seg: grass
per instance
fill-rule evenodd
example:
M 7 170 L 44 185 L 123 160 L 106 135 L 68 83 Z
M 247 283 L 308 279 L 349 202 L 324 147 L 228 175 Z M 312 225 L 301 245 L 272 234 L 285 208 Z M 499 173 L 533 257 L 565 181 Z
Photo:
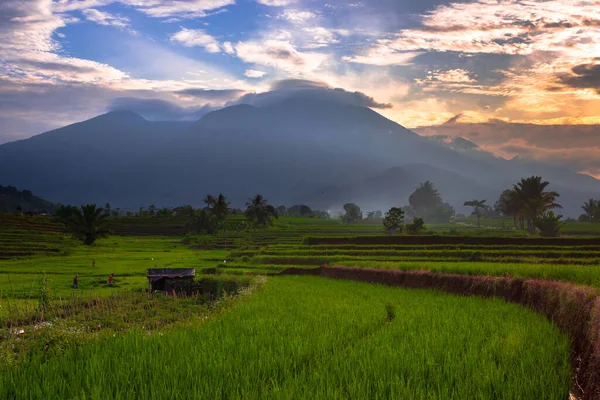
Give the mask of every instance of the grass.
M 222 261 L 227 253 L 220 250 L 194 251 L 181 244 L 181 239 L 154 237 L 112 237 L 98 241 L 94 246 L 88 247 L 79 245 L 72 248 L 68 257 L 37 257 L 22 259 L 0 260 L 0 291 L 4 296 L 13 295 L 20 298 L 37 297 L 36 291 L 31 289 L 34 280 L 39 280 L 44 273 L 49 276 L 54 293 L 66 296 L 73 292 L 72 281 L 75 274 L 79 274 L 79 287 L 78 292 L 108 294 L 121 289 L 138 289 L 147 287 L 146 273 L 148 268 L 174 268 L 183 267 L 195 268 L 214 267 L 218 261 Z M 110 273 L 115 273 L 115 285 L 111 287 L 105 284 Z M 96 266 L 91 266 L 94 259 Z
M 221 314 L 190 326 L 184 330 L 172 330 L 150 334 L 134 332 L 83 345 L 73 344 L 62 355 L 42 362 L 39 354 L 32 354 L 24 363 L 7 368 L 0 376 L 0 386 L 5 398 L 63 398 L 80 399 L 121 398 L 221 398 L 380 399 L 386 398 L 503 399 L 527 398 L 566 399 L 570 382 L 569 340 L 541 316 L 518 306 L 492 299 L 462 298 L 430 291 L 417 291 L 311 277 L 279 277 L 269 279 L 265 288 Z

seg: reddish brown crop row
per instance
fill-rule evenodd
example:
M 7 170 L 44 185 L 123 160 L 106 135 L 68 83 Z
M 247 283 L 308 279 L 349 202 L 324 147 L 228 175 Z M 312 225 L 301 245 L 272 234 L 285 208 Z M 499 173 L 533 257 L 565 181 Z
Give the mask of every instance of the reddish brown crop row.
M 513 278 L 434 273 L 427 271 L 410 271 L 341 267 L 322 267 L 312 269 L 289 268 L 279 274 L 286 275 L 313 275 L 412 288 L 436 289 L 460 295 L 474 295 L 486 297 L 498 297 L 533 309 L 544 315 L 572 337 L 573 351 L 572 363 L 574 374 L 574 388 L 579 390 L 582 400 L 600 400 L 600 293 L 595 289 L 567 283 L 533 279 L 526 280 Z

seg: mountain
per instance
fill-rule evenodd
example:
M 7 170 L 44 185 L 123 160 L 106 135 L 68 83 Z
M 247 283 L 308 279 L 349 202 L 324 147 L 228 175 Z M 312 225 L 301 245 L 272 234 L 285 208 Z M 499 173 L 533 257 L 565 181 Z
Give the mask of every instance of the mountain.
M 444 200 L 454 206 L 458 212 L 466 212 L 470 208 L 462 206 L 465 200 L 465 194 L 478 199 L 487 199 L 490 204 L 494 203 L 498 196 L 498 189 L 488 187 L 454 172 L 424 164 L 407 164 L 400 167 L 394 167 L 360 181 L 342 186 L 332 186 L 324 187 L 307 196 L 306 201 L 312 200 L 312 204 L 325 208 L 334 204 L 339 205 L 350 202 L 365 206 L 370 210 L 387 210 L 391 204 L 408 204 L 408 199 L 411 193 L 423 182 L 428 180 L 433 182 Z
M 570 191 L 567 206 L 570 214 L 575 214 L 590 193 L 600 194 L 600 182 L 589 177 L 583 179 L 577 174 L 541 165 L 518 164 L 477 150 L 476 144 L 466 141 L 456 141 L 448 148 L 449 140 L 424 138 L 366 107 L 330 101 L 291 96 L 259 107 L 246 104 L 233 105 L 207 114 L 194 123 L 148 121 L 136 114 L 122 111 L 109 113 L 28 139 L 0 146 L 0 183 L 28 187 L 46 198 L 63 203 L 108 202 L 123 209 L 133 209 L 153 203 L 160 206 L 199 205 L 206 194 L 224 193 L 236 207 L 242 207 L 250 196 L 261 192 L 270 203 L 290 205 L 301 202 L 320 208 L 339 206 L 348 201 L 355 201 L 365 209 L 385 209 L 393 205 L 405 205 L 408 196 L 421 181 L 430 180 L 437 186 L 445 200 L 460 210 L 464 201 L 476 198 L 486 198 L 493 204 L 500 192 L 522 177 L 538 173 L 554 184 L 553 177 L 560 177 L 559 185 L 567 181 L 570 185 L 562 188 Z
M 50 213 L 54 211 L 55 207 L 55 204 L 33 195 L 32 191 L 26 190 L 19 190 L 13 186 L 9 186 L 5 187 L 0 185 L 0 213 L 13 213 L 18 211 L 22 212 L 37 211 Z
M 53 201 L 63 203 L 105 202 L 111 200 L 115 192 L 127 191 L 131 182 L 139 178 L 130 175 L 128 171 L 141 157 L 168 147 L 177 139 L 177 135 L 189 127 L 192 123 L 178 122 L 149 122 L 135 113 L 118 111 L 106 114 L 23 140 L 8 143 L 0 146 L 0 182 L 29 188 Z M 136 198 L 135 193 L 130 193 L 131 197 Z M 137 201 L 146 200 L 138 197 Z

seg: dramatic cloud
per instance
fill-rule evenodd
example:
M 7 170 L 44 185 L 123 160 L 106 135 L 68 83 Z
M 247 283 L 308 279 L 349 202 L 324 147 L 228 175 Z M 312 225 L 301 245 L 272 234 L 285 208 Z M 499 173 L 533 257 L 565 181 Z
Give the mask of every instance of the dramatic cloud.
M 506 158 L 518 156 L 522 158 L 547 162 L 552 164 L 559 165 L 578 171 L 600 175 L 600 143 L 598 139 L 599 125 L 541 125 L 508 123 L 499 121 L 483 123 L 462 123 L 460 114 L 443 125 L 416 129 L 421 134 L 428 135 L 436 135 L 440 134 L 455 137 L 464 137 L 478 144 L 481 149 Z
M 239 103 L 250 104 L 256 106 L 265 106 L 283 101 L 289 98 L 296 98 L 311 99 L 317 101 L 330 101 L 350 105 L 380 109 L 392 108 L 391 104 L 380 103 L 371 97 L 359 92 L 350 92 L 340 88 L 331 88 L 326 83 L 299 79 L 293 79 L 275 82 L 272 87 L 272 90 L 267 92 L 246 94 L 234 103 Z
M 216 53 L 220 51 L 220 47 L 218 41 L 204 31 L 199 29 L 195 30 L 187 29 L 183 28 L 183 29 L 176 33 L 171 35 L 170 39 L 172 42 L 176 42 L 184 46 L 189 47 L 199 46 L 204 48 L 208 52 L 212 53 Z
M 42 127 L 53 127 L 91 117 L 110 106 L 133 106 L 150 114 L 181 119 L 198 117 L 204 109 L 238 101 L 240 97 L 257 104 L 295 95 L 367 106 L 408 127 L 440 124 L 460 114 L 454 124 L 498 121 L 544 125 L 545 129 L 555 124 L 577 124 L 573 131 L 579 132 L 579 124 L 600 124 L 600 0 L 424 0 L 416 1 L 376 0 L 347 2 L 319 0 L 252 0 L 255 4 L 232 0 L 0 0 L 0 135 L 5 138 L 31 135 Z M 559 149 L 581 149 L 582 161 L 576 167 L 586 171 L 597 171 L 589 162 L 596 150 L 592 135 L 570 135 L 568 130 L 561 133 L 566 139 L 552 147 L 555 134 L 528 136 L 519 132 L 497 133 L 498 142 L 481 133 L 482 146 L 501 155 L 520 154 L 527 157 L 555 157 L 559 163 L 574 158 L 560 153 Z M 104 34 L 111 42 L 95 42 Z M 528 154 L 524 148 L 539 152 L 539 156 Z
M 581 64 L 583 65 L 578 65 L 572 68 L 572 74 L 566 74 L 560 77 L 560 79 L 565 85 L 576 88 L 590 88 L 594 89 L 600 94 L 600 64 Z

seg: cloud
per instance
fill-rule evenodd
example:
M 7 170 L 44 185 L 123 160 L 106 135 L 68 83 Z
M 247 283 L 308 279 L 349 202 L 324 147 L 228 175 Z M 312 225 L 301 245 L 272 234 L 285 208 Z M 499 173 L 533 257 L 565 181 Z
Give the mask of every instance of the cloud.
M 160 18 L 176 17 L 183 18 L 199 18 L 208 16 L 222 11 L 224 7 L 235 4 L 235 0 L 128 0 L 56 0 L 52 5 L 52 10 L 61 13 L 100 7 L 106 6 L 112 3 L 119 3 L 133 8 L 151 17 Z
M 196 88 L 192 88 L 174 92 L 175 94 L 194 98 L 195 99 L 202 100 L 212 104 L 213 103 L 222 103 L 238 98 L 243 95 L 246 91 L 234 89 L 220 90 L 211 90 L 202 88 L 198 89 Z
M 321 27 L 308 27 L 303 29 L 303 31 L 308 37 L 304 40 L 308 43 L 304 44 L 306 48 L 316 48 L 325 47 L 334 44 L 340 43 L 340 39 L 338 38 L 338 34 L 334 31 Z
M 297 3 L 300 0 L 255 0 L 258 2 L 257 3 L 269 6 L 275 6 L 279 7 L 286 6 Z
M 261 93 L 252 93 L 244 95 L 238 100 L 233 103 L 237 104 L 242 103 L 262 107 L 278 103 L 290 98 L 300 98 L 309 99 L 317 101 L 329 101 L 342 104 L 380 109 L 392 108 L 391 104 L 380 103 L 371 97 L 361 92 L 351 92 L 341 88 L 333 88 L 322 82 L 298 79 L 275 81 L 270 91 Z
M 261 78 L 266 75 L 266 72 L 256 70 L 248 69 L 250 70 L 246 70 L 244 73 L 245 76 L 251 78 Z
M 235 50 L 232 43 L 230 42 L 224 42 L 222 45 L 223 51 L 228 54 L 235 54 Z
M 379 66 L 402 65 L 411 65 L 416 57 L 423 53 L 415 52 L 397 51 L 384 46 L 377 46 L 369 49 L 364 55 L 344 56 L 342 60 L 353 63 L 374 65 Z
M 600 93 L 600 64 L 591 63 L 589 64 L 584 64 L 578 65 L 572 68 L 572 74 L 566 74 L 559 77 L 560 81 L 566 85 L 575 88 L 591 88 Z
M 314 12 L 306 10 L 287 10 L 277 16 L 277 19 L 283 19 L 292 23 L 303 24 L 318 17 Z
M 85 10 L 82 12 L 85 17 L 89 21 L 97 23 L 101 25 L 118 27 L 119 28 L 124 28 L 129 26 L 129 19 L 124 17 L 117 16 L 109 13 L 90 8 Z
M 537 0 L 525 1 L 519 0 L 498 2 L 494 0 L 481 0 L 467 3 L 454 3 L 439 7 L 424 16 L 420 28 L 402 30 L 391 40 L 380 40 L 378 44 L 396 50 L 408 50 L 447 51 L 469 53 L 492 53 L 516 55 L 527 55 L 537 51 L 561 51 L 580 55 L 593 53 L 595 49 L 594 39 L 598 37 L 600 14 L 598 10 L 600 2 L 595 0 L 568 3 L 561 0 Z
M 204 48 L 207 52 L 212 53 L 220 52 L 221 48 L 217 40 L 204 31 L 200 29 L 193 30 L 191 29 L 182 28 L 180 31 L 170 36 L 170 40 L 187 47 L 192 47 L 199 46 Z
M 463 137 L 475 142 L 484 150 L 505 158 L 510 158 L 517 156 L 522 158 L 541 161 L 556 165 L 562 165 L 572 170 L 590 172 L 594 175 L 600 175 L 600 146 L 597 133 L 600 125 L 541 125 L 518 123 L 508 123 L 500 121 L 490 121 L 483 123 L 461 123 L 462 116 L 458 116 L 457 120 L 438 126 L 424 127 L 415 130 L 419 133 L 427 136 L 441 134 L 456 137 Z
M 438 70 L 430 71 L 425 79 L 415 79 L 415 82 L 420 85 L 423 85 L 436 82 L 447 83 L 475 83 L 476 81 L 473 77 L 472 79 L 473 74 L 463 69 L 453 69 L 455 70 L 442 71 Z
M 237 43 L 235 47 L 237 56 L 245 62 L 250 63 L 268 66 L 293 74 L 298 74 L 314 72 L 322 66 L 326 61 L 328 57 L 326 54 L 311 52 L 299 52 L 289 41 L 283 40 L 267 40 L 263 42 L 254 41 Z
M 182 121 L 192 121 L 197 120 L 207 113 L 215 110 L 215 108 L 210 106 L 192 107 L 184 107 L 168 101 L 160 99 L 147 99 L 127 97 L 120 97 L 112 100 L 106 109 L 109 111 L 132 111 L 149 120 Z

